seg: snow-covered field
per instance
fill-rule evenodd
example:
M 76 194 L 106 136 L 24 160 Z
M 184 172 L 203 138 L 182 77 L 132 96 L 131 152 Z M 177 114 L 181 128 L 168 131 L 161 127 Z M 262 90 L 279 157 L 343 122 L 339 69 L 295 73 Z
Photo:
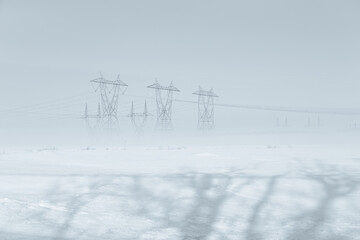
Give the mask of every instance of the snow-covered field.
M 143 146 L 80 148 L 60 148 L 17 150 L 5 150 L 0 153 L 0 240 L 19 239 L 35 240 L 45 239 L 142 239 L 171 240 L 184 239 L 307 240 L 327 240 L 360 239 L 360 149 L 355 144 L 289 145 L 254 145 L 235 144 L 223 146 Z

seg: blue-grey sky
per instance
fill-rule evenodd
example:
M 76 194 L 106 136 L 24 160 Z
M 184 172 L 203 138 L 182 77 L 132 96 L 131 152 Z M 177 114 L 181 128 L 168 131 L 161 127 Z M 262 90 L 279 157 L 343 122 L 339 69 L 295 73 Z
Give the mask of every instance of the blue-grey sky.
M 17 106 L 82 95 L 92 91 L 89 80 L 98 76 L 100 70 L 109 78 L 114 78 L 120 72 L 123 81 L 130 85 L 127 94 L 148 95 L 145 87 L 153 82 L 155 77 L 165 84 L 171 81 L 182 91 L 178 98 L 194 100 L 191 94 L 200 84 L 205 88 L 213 87 L 220 96 L 219 102 L 230 103 L 299 107 L 360 107 L 360 0 L 272 0 L 253 0 L 249 1 L 235 0 L 218 1 L 212 0 L 183 0 L 179 1 L 159 0 L 104 1 L 74 0 L 49 1 L 45 0 L 0 0 L 0 107 Z M 71 109 L 72 113 L 83 110 L 80 104 Z

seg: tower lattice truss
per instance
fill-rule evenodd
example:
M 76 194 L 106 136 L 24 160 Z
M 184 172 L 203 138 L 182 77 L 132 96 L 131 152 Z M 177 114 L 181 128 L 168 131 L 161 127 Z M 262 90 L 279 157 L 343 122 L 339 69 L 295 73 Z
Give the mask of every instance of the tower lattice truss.
M 86 122 L 90 117 L 97 118 L 97 127 L 105 129 L 119 129 L 118 113 L 118 109 L 119 95 L 124 94 L 126 90 L 128 85 L 124 83 L 124 82 L 120 80 L 120 76 L 118 76 L 116 80 L 108 80 L 104 78 L 102 74 L 100 74 L 100 77 L 92 80 L 90 82 L 96 85 L 95 91 L 100 93 L 100 103 L 98 109 L 98 115 L 89 115 L 87 112 L 87 105 L 85 110 Z
M 219 97 L 213 92 L 213 88 L 208 91 L 203 90 L 201 89 L 203 88 L 199 87 L 198 91 L 194 92 L 193 94 L 198 96 L 198 128 L 204 130 L 208 129 L 212 129 L 215 127 L 214 120 L 214 98 Z
M 172 83 L 168 86 L 167 87 L 163 86 L 162 86 L 156 81 L 155 83 L 147 87 L 155 90 L 156 103 L 157 111 L 157 119 L 156 128 L 159 130 L 163 131 L 170 130 L 173 128 L 172 121 L 172 113 L 173 93 L 176 92 L 180 92 L 180 90 L 175 87 L 174 87 Z

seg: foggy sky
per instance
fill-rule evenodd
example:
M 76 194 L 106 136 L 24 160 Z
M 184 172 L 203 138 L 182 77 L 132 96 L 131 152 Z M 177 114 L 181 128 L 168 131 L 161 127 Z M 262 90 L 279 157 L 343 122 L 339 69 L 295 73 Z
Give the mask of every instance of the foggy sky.
M 356 0 L 305 0 L 297 1 L 281 0 L 229 1 L 195 0 L 169 1 L 165 0 L 105 1 L 48 1 L 2 0 L 0 4 L 0 104 L 2 117 L 9 114 L 2 112 L 8 108 L 89 93 L 93 91 L 89 83 L 101 70 L 110 80 L 120 73 L 122 80 L 130 86 L 126 94 L 149 95 L 145 87 L 153 83 L 156 77 L 164 85 L 171 81 L 181 90 L 180 99 L 196 100 L 191 94 L 200 84 L 204 89 L 213 87 L 221 103 L 250 104 L 298 107 L 359 107 L 360 71 L 360 2 Z M 72 113 L 81 112 L 84 106 L 79 104 L 70 109 Z

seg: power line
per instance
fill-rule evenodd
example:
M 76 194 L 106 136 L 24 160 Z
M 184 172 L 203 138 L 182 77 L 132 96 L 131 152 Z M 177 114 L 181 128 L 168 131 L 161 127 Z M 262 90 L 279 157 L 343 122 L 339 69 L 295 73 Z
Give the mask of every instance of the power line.
M 333 109 L 319 108 L 315 109 L 315 108 L 311 109 L 299 108 L 281 107 L 277 106 L 268 106 L 250 105 L 230 104 L 218 103 L 214 103 L 215 106 L 223 107 L 236 108 L 255 110 L 271 111 L 280 112 L 284 112 L 305 113 L 326 114 L 337 115 L 360 115 L 360 109 Z M 187 103 L 196 104 L 199 102 L 195 101 L 186 100 L 178 99 L 174 99 L 174 102 L 180 102 Z

